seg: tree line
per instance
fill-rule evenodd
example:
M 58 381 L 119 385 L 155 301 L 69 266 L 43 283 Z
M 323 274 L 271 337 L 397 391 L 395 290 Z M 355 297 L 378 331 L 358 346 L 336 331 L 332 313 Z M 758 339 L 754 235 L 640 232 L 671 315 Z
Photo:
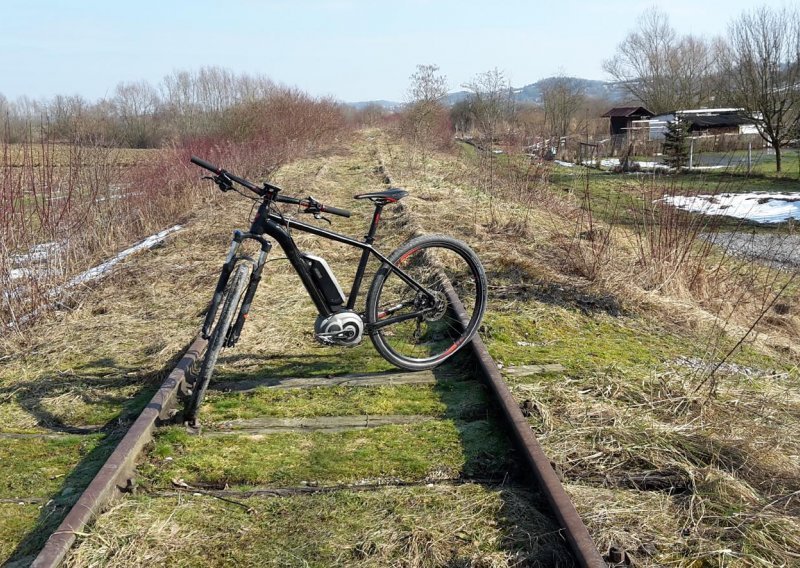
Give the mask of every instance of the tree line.
M 234 73 L 220 67 L 205 67 L 195 71 L 174 71 L 155 85 L 144 81 L 120 83 L 108 97 L 92 102 L 77 94 L 36 101 L 25 96 L 10 102 L 0 92 L 0 141 L 13 142 L 39 137 L 49 140 L 147 148 L 205 138 L 239 141 L 268 136 L 275 142 L 300 133 L 334 130 L 354 113 L 333 99 L 315 98 L 297 89 L 279 85 L 265 76 Z M 800 136 L 800 13 L 797 8 L 762 8 L 744 13 L 730 23 L 726 37 L 709 38 L 677 33 L 665 13 L 653 8 L 640 17 L 637 28 L 629 33 L 603 68 L 629 94 L 631 101 L 657 113 L 701 107 L 736 107 L 754 120 L 762 137 L 775 150 L 777 170 L 781 171 L 781 149 Z M 477 134 L 491 145 L 498 137 L 524 145 L 558 150 L 566 139 L 590 139 L 604 134 L 605 122 L 597 119 L 609 102 L 588 97 L 580 80 L 561 74 L 541 82 L 541 105 L 515 103 L 510 83 L 498 68 L 477 74 L 463 86 L 470 94 L 448 109 L 443 102 L 448 90 L 447 80 L 436 65 L 419 65 L 411 78 L 406 105 L 398 118 L 404 132 L 424 146 L 447 144 L 454 133 Z M 365 109 L 359 119 L 367 122 L 386 117 L 374 109 Z
M 670 24 L 667 15 L 655 9 L 640 17 L 637 28 L 620 43 L 614 56 L 605 62 L 604 69 L 627 90 L 634 99 L 656 114 L 684 109 L 718 107 L 740 108 L 746 116 L 754 121 L 761 136 L 775 151 L 777 171 L 781 172 L 781 149 L 800 137 L 800 13 L 796 7 L 773 8 L 761 7 L 741 14 L 729 24 L 725 37 L 708 38 L 679 34 Z
M 644 13 L 638 20 L 638 27 L 627 35 L 611 58 L 604 62 L 604 69 L 628 95 L 630 104 L 642 105 L 656 114 L 688 109 L 720 107 L 738 108 L 748 118 L 754 121 L 760 135 L 775 152 L 777 170 L 781 172 L 781 149 L 800 138 L 800 13 L 797 8 L 775 8 L 763 7 L 742 14 L 730 23 L 725 37 L 706 38 L 689 34 L 681 35 L 672 27 L 666 14 L 655 8 Z M 436 65 L 420 65 L 412 76 L 407 109 L 407 127 L 419 140 L 439 129 L 440 116 L 447 112 L 454 130 L 494 141 L 500 134 L 506 140 L 522 137 L 530 145 L 540 139 L 556 150 L 566 138 L 584 138 L 588 141 L 608 126 L 595 120 L 611 103 L 589 97 L 581 81 L 563 74 L 541 81 L 541 105 L 515 103 L 511 86 L 501 71 L 495 69 L 479 74 L 463 85 L 470 94 L 446 111 L 442 102 L 447 93 L 447 82 Z
M 194 71 L 179 70 L 167 75 L 156 86 L 144 81 L 119 83 L 109 97 L 92 102 L 80 95 L 58 95 L 49 99 L 37 100 L 24 96 L 12 101 L 0 94 L 0 141 L 11 143 L 35 139 L 139 148 L 155 148 L 170 142 L 183 142 L 205 138 L 222 138 L 232 140 L 245 140 L 255 136 L 289 136 L 297 130 L 325 129 L 338 125 L 342 118 L 343 106 L 332 99 L 313 97 L 298 89 L 277 84 L 270 79 L 261 75 L 238 74 L 220 67 L 204 67 Z M 270 117 L 275 122 L 266 124 Z

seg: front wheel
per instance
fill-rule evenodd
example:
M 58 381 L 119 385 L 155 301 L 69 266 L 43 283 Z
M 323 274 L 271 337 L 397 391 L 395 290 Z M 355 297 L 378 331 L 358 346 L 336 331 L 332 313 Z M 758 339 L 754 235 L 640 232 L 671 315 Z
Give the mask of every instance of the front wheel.
M 377 271 L 368 293 L 366 307 L 366 315 L 370 330 L 370 337 L 376 349 L 386 360 L 399 367 L 410 370 L 430 369 L 440 364 L 455 353 L 472 338 L 480 324 L 487 303 L 487 286 L 485 272 L 476 254 L 465 244 L 453 238 L 441 235 L 428 235 L 413 239 L 390 254 L 388 259 L 423 288 L 424 292 L 409 284 L 387 263 Z
M 197 425 L 197 414 L 207 388 L 219 354 L 224 345 L 233 321 L 241 305 L 241 300 L 252 270 L 252 263 L 248 261 L 239 261 L 234 268 L 226 286 L 218 319 L 213 327 L 203 362 L 200 372 L 193 385 L 191 397 L 185 409 L 185 419 L 192 427 Z

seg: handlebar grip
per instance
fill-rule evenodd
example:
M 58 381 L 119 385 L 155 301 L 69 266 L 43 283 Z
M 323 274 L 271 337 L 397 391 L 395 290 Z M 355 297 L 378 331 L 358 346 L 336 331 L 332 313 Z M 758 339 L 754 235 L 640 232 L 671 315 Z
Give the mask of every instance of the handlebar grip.
M 297 205 L 300 205 L 304 203 L 304 201 L 300 199 L 281 195 L 277 195 L 275 198 L 276 201 L 286 203 Z
M 336 215 L 349 218 L 351 216 L 351 212 L 347 210 L 342 209 L 326 205 L 321 205 L 320 208 L 322 212 L 330 213 Z
M 222 170 L 218 167 L 202 159 L 195 156 L 191 156 L 190 160 L 191 162 L 212 172 L 219 175 Z

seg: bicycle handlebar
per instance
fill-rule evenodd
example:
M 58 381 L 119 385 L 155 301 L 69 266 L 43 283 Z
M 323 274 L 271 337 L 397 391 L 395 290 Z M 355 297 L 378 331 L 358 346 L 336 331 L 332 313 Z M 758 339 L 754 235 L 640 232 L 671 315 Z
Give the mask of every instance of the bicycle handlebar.
M 190 161 L 195 164 L 208 170 L 219 175 L 222 171 L 222 169 L 202 159 L 195 156 L 191 156 Z
M 272 189 L 276 187 L 269 184 L 265 184 L 265 188 L 261 188 L 245 179 L 239 177 L 202 159 L 195 156 L 191 156 L 190 161 L 195 164 L 208 170 L 220 176 L 224 177 L 241 185 L 260 195 L 264 195 L 265 189 Z
M 351 216 L 351 212 L 347 210 L 342 209 L 327 205 L 319 204 L 321 212 L 328 213 L 340 216 L 349 218 Z
M 245 179 L 239 177 L 207 161 L 192 155 L 190 161 L 195 164 L 214 173 L 218 176 L 224 177 L 241 185 L 247 188 L 261 196 L 271 193 L 274 200 L 280 202 L 304 206 L 312 213 L 319 212 L 328 213 L 344 217 L 351 217 L 350 211 L 330 206 L 317 202 L 311 198 L 305 199 L 300 199 L 286 196 L 278 195 L 281 188 L 272 184 L 265 182 L 263 187 L 259 187 Z

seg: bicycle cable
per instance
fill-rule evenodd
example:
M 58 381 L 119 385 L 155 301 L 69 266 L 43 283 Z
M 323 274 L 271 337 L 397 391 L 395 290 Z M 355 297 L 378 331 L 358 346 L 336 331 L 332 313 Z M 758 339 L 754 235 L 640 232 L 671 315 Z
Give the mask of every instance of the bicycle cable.
M 284 215 L 282 210 L 273 202 L 270 205 L 270 210 L 275 212 L 280 217 L 281 221 L 284 226 L 289 237 L 293 239 L 291 232 L 291 228 Z
M 234 186 L 232 190 L 249 200 L 256 202 L 260 201 L 260 197 L 252 197 L 251 195 L 243 193 L 243 192 L 236 187 Z

